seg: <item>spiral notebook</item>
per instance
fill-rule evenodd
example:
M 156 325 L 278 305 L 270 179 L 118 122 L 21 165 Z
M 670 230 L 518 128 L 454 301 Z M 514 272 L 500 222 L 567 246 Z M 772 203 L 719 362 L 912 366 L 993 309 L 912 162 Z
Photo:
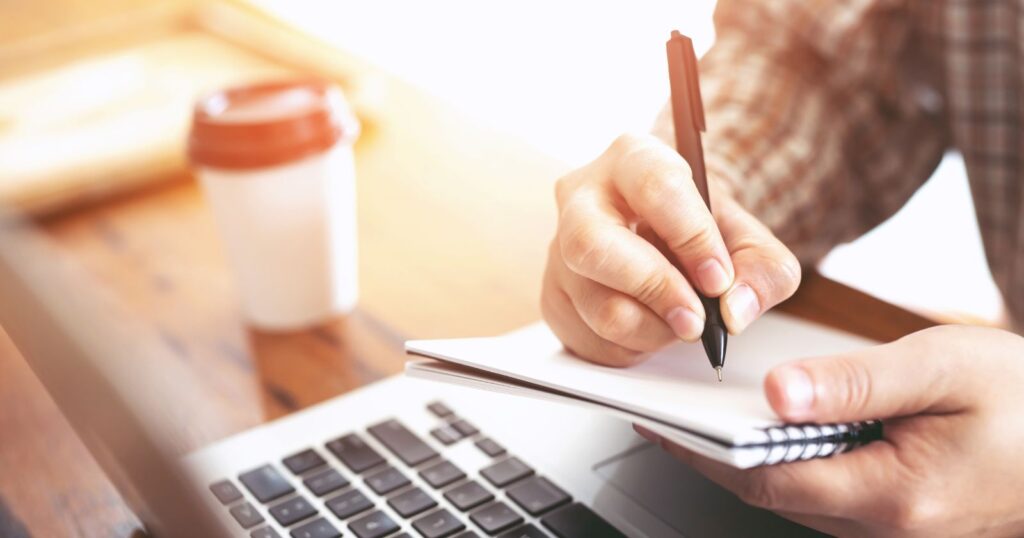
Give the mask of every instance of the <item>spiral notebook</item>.
M 843 424 L 786 424 L 779 422 L 764 397 L 761 385 L 770 367 L 795 358 L 839 353 L 867 346 L 875 342 L 778 313 L 769 313 L 740 335 L 730 339 L 724 382 L 719 384 L 700 344 L 676 343 L 636 366 L 622 369 L 599 366 L 568 354 L 546 325 L 539 323 L 502 336 L 492 337 L 407 341 L 406 352 L 426 358 L 407 362 L 406 371 L 408 375 L 595 409 L 642 425 L 664 437 L 708 457 L 741 468 L 829 456 L 849 450 L 881 437 L 881 422 L 871 421 Z

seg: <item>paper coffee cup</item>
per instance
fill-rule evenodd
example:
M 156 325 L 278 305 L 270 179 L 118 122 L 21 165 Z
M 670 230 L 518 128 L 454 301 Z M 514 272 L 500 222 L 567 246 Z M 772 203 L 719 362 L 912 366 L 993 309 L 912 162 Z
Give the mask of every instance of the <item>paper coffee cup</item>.
M 318 324 L 354 308 L 358 297 L 355 170 L 352 146 L 360 128 L 338 88 L 326 83 L 304 81 L 255 85 L 230 89 L 204 97 L 196 104 L 189 144 L 189 156 L 212 210 L 238 288 L 243 315 L 250 324 L 266 330 L 294 330 Z

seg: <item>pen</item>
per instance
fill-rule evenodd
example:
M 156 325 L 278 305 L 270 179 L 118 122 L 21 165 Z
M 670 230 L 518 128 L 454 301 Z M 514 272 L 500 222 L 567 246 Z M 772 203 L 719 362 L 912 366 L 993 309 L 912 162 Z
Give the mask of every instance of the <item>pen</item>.
M 701 138 L 701 132 L 706 129 L 698 75 L 698 64 L 691 39 L 674 30 L 666 46 L 667 50 L 673 119 L 677 151 L 689 164 L 695 184 L 707 208 L 711 212 L 711 204 L 707 182 Z M 697 291 L 707 316 L 701 339 L 709 360 L 721 383 L 728 337 L 728 333 L 721 315 L 719 299 L 706 297 Z

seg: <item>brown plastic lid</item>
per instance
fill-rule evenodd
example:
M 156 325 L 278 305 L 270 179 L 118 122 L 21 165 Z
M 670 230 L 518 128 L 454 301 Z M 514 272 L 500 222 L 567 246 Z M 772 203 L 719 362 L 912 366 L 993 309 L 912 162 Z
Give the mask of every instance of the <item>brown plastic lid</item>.
M 358 135 L 360 126 L 339 89 L 331 83 L 314 80 L 300 80 L 265 83 L 236 87 L 212 93 L 200 99 L 195 105 L 188 143 L 188 156 L 193 165 L 226 169 L 251 169 L 285 164 L 325 151 L 338 142 L 352 143 Z

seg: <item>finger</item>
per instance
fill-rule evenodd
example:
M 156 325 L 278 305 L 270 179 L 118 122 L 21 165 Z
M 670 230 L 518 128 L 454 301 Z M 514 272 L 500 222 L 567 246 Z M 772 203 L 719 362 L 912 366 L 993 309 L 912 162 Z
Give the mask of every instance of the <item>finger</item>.
M 567 350 L 585 359 L 601 364 L 618 367 L 629 366 L 643 359 L 643 354 L 638 351 L 627 348 L 604 339 L 594 333 L 578 315 L 567 294 L 555 285 L 553 279 L 545 278 L 545 288 L 542 303 L 542 312 L 545 320 Z
M 765 390 L 769 403 L 780 417 L 791 422 L 842 422 L 906 416 L 922 413 L 950 413 L 967 410 L 977 395 L 989 390 L 977 370 L 978 363 L 995 354 L 995 349 L 988 351 L 983 346 L 1001 344 L 988 342 L 981 338 L 972 338 L 971 332 L 984 329 L 948 326 L 921 331 L 891 343 L 834 356 L 797 361 L 776 367 L 766 377 Z M 926 360 L 928 368 L 920 367 Z
M 644 352 L 654 352 L 671 343 L 677 341 L 677 337 L 669 326 L 650 309 L 631 297 L 574 273 L 562 264 L 560 281 L 580 317 L 593 332 L 602 338 L 628 348 Z
M 892 470 L 901 466 L 894 446 L 884 441 L 872 443 L 849 453 L 827 458 L 745 469 L 738 469 L 695 453 L 683 447 L 661 438 L 660 445 L 675 457 L 686 463 L 705 476 L 735 494 L 745 503 L 764 509 L 817 516 L 863 519 L 878 517 L 887 498 L 894 493 Z
M 680 339 L 695 341 L 703 333 L 704 313 L 700 300 L 684 276 L 655 247 L 632 231 L 622 213 L 612 203 L 604 192 L 596 188 L 580 188 L 564 203 L 560 217 L 558 238 L 559 250 L 558 255 L 574 273 L 635 298 L 649 308 L 669 325 Z
M 611 173 L 612 181 L 629 206 L 640 218 L 649 223 L 659 237 L 663 239 L 684 271 L 703 293 L 714 298 L 728 289 L 734 280 L 734 268 L 727 249 L 711 213 L 697 189 L 686 161 L 673 150 L 654 136 L 622 136 L 610 151 L 616 156 Z
M 721 296 L 723 318 L 732 334 L 740 333 L 752 322 L 775 305 L 790 297 L 800 285 L 801 271 L 799 262 L 786 246 L 777 239 L 772 232 L 733 200 L 723 197 L 716 207 L 716 218 L 735 268 L 736 276 L 732 286 Z

